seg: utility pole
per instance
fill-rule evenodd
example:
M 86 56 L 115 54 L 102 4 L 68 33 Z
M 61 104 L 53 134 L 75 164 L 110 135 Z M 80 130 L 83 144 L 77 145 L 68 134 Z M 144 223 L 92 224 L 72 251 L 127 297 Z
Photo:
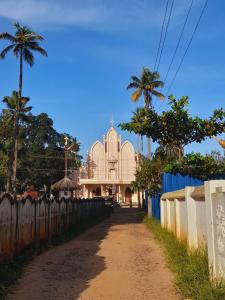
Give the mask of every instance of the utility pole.
M 65 177 L 68 177 L 68 151 L 71 150 L 74 145 L 75 144 L 71 144 L 68 148 L 68 141 L 69 139 L 66 135 L 64 138 L 64 145 L 65 161 Z
M 68 144 L 68 138 L 69 137 L 65 136 L 64 141 L 64 146 L 65 160 L 65 177 L 67 177 L 68 169 L 67 159 L 67 155 L 68 147 L 67 148 Z

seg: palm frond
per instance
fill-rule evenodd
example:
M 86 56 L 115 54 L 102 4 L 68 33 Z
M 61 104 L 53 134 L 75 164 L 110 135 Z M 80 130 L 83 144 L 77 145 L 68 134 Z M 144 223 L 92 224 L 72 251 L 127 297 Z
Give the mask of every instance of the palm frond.
M 16 42 L 16 41 L 15 37 L 10 34 L 6 32 L 5 33 L 1 33 L 0 35 L 0 39 L 8 40 L 14 43 Z
M 24 36 L 33 34 L 32 30 L 27 26 L 22 26 L 17 22 L 16 22 L 13 24 L 16 30 L 17 30 L 15 34 L 16 37 L 22 37 L 20 36 L 26 37 Z
M 152 73 L 153 80 L 156 80 L 160 78 L 160 74 L 159 73 L 155 71 L 155 72 Z
M 142 72 L 143 75 L 144 73 L 147 74 L 152 73 L 149 67 L 143 67 Z
M 142 91 L 139 87 L 131 96 L 132 101 L 137 102 L 141 95 L 142 95 Z
M 141 83 L 141 81 L 138 77 L 134 76 L 131 76 L 131 79 L 135 82 L 139 84 Z
M 135 82 L 131 82 L 127 87 L 127 89 L 134 88 L 138 88 L 141 86 L 139 84 Z
M 34 62 L 34 57 L 32 53 L 32 52 L 25 48 L 23 50 L 23 57 L 26 62 L 31 66 L 33 66 Z
M 161 100 L 164 100 L 165 98 L 165 96 L 161 93 L 155 90 L 152 90 L 152 94 Z
M 13 52 L 16 57 L 18 58 L 20 54 L 21 48 L 22 48 L 20 44 L 17 44 L 14 48 Z
M 164 87 L 164 82 L 155 80 L 155 81 L 152 82 L 152 84 L 154 87 L 155 88 L 160 87 Z
M 165 84 L 161 81 L 155 81 L 151 82 L 151 83 L 146 85 L 145 88 L 146 90 L 151 91 L 155 89 L 156 88 L 165 86 L 163 85 Z
M 32 106 L 29 106 L 23 109 L 24 114 L 25 113 L 30 112 L 32 110 Z
M 17 30 L 21 30 L 22 28 L 20 24 L 18 23 L 20 22 L 14 22 L 13 25 Z
M 32 41 L 40 40 L 40 41 L 44 40 L 44 37 L 35 33 L 34 31 L 30 36 L 29 40 Z
M 44 56 L 48 56 L 47 52 L 41 47 L 38 45 L 38 43 L 33 42 L 28 44 L 28 48 L 31 50 L 36 51 L 43 55 Z
M 12 49 L 14 49 L 12 48 L 16 45 L 14 44 L 7 46 L 5 49 L 4 48 L 0 54 L 0 58 L 3 59 L 4 59 L 8 52 Z
M 30 98 L 28 97 L 21 97 L 20 100 L 21 106 L 25 107 L 28 102 L 29 102 Z
M 16 102 L 14 98 L 13 97 L 5 96 L 2 101 L 2 102 L 6 104 L 7 108 L 11 110 L 15 110 L 16 108 Z
M 4 103 L 8 105 L 9 101 L 10 96 L 9 98 L 9 96 L 5 96 L 2 101 Z

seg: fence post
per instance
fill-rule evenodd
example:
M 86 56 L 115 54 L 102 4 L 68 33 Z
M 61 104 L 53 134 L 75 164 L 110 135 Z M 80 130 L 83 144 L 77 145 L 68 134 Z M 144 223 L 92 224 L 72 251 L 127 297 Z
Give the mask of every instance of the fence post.
M 152 217 L 152 199 L 150 195 L 148 193 L 147 195 L 147 205 L 148 213 L 148 217 Z
M 18 202 L 16 198 L 15 200 L 16 210 L 16 219 L 15 226 L 16 224 L 15 229 L 15 254 L 17 255 L 19 252 L 19 200 Z
M 37 248 L 38 239 L 37 236 L 37 204 L 38 202 L 35 198 L 34 207 L 34 238 L 35 248 Z
M 47 200 L 47 206 L 48 204 L 47 208 L 48 206 L 47 222 L 47 230 L 48 242 L 50 242 L 50 237 L 51 239 L 50 234 L 50 203 L 49 199 L 45 199 Z

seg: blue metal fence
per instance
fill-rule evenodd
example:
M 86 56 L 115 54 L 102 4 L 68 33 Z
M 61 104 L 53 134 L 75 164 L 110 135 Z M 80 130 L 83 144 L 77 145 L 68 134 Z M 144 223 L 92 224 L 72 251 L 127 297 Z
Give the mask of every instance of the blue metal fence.
M 199 186 L 203 184 L 204 182 L 201 180 L 194 178 L 189 175 L 184 175 L 179 173 L 175 174 L 168 173 L 164 173 L 162 176 L 162 193 L 170 192 L 173 191 L 185 188 L 185 186 Z
M 175 174 L 169 173 L 164 173 L 162 176 L 162 191 L 152 196 L 152 216 L 157 219 L 160 220 L 160 198 L 163 193 L 169 192 L 185 188 L 185 186 L 199 186 L 204 184 L 204 181 L 194 178 L 189 175 L 184 175 L 179 173 Z M 146 210 L 148 207 L 148 200 L 147 202 L 148 197 L 148 193 L 146 190 L 145 195 Z M 225 176 L 218 176 L 220 177 L 209 178 L 212 179 L 225 179 Z

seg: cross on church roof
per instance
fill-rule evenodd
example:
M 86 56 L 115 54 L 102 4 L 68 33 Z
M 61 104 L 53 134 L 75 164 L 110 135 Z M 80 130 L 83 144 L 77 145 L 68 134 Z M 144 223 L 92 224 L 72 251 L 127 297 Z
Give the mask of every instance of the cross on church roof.
M 69 139 L 66 135 L 64 138 L 64 143 L 66 147 L 68 145 L 68 141 Z
M 113 115 L 112 113 L 112 117 L 110 123 L 111 127 L 114 128 L 114 124 L 115 124 Z

